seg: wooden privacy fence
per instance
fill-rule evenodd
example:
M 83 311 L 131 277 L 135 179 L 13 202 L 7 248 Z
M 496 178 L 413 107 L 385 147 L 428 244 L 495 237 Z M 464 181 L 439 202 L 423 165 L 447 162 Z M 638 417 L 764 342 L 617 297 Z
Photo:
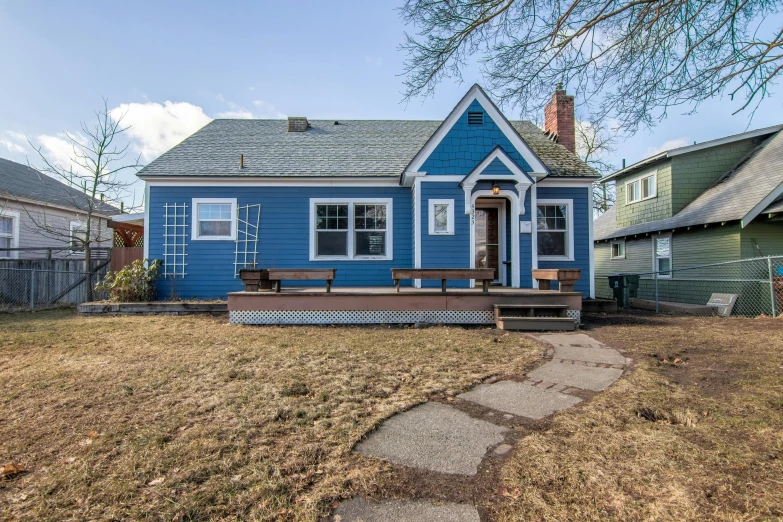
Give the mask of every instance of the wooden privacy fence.
M 0 261 L 0 311 L 32 311 L 55 306 L 75 304 L 105 297 L 94 292 L 94 285 L 104 277 L 109 265 L 109 260 L 94 261 L 91 271 L 85 271 L 85 261 L 51 259 L 49 260 L 22 260 Z
M 114 247 L 111 252 L 111 258 L 110 267 L 111 271 L 115 272 L 120 270 L 124 267 L 131 264 L 134 260 L 143 260 L 143 247 Z

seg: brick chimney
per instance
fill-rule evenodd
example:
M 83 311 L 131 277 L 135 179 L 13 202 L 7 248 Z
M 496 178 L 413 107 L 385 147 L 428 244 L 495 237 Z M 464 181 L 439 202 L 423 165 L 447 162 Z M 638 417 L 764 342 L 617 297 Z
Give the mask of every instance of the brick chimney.
M 306 117 L 294 117 L 290 116 L 288 119 L 288 132 L 305 132 L 309 127 L 308 121 Z
M 566 94 L 566 91 L 561 83 L 558 83 L 555 91 L 550 102 L 546 105 L 544 110 L 545 124 L 545 133 L 556 138 L 556 142 L 560 144 L 570 151 L 575 153 L 575 130 L 574 107 L 574 97 Z

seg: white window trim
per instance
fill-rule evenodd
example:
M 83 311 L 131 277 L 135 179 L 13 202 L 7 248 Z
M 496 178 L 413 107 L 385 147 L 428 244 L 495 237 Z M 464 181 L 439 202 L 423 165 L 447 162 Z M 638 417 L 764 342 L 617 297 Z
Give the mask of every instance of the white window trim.
M 668 258 L 670 261 L 669 275 L 657 275 L 657 279 L 671 279 L 671 275 L 674 268 L 673 263 L 673 242 L 672 233 L 664 233 L 662 234 L 658 234 L 651 236 L 652 240 L 652 262 L 653 268 L 652 270 L 654 273 L 659 271 L 658 266 L 658 259 L 662 259 L 657 256 L 656 239 L 669 238 L 669 254 Z
M 0 209 L 0 216 L 5 217 L 9 217 L 13 219 L 12 227 L 10 248 L 19 248 L 20 236 L 20 212 Z M 7 254 L 0 253 L 0 259 L 18 259 L 19 251 L 12 251 Z
M 624 238 L 620 240 L 615 240 L 611 241 L 610 246 L 610 259 L 615 260 L 626 259 L 626 242 Z M 623 256 L 614 256 L 613 252 L 614 248 L 613 248 L 615 244 L 623 244 Z
M 393 198 L 310 198 L 309 246 L 309 261 L 380 261 L 393 260 Z M 354 241 L 355 230 L 354 215 L 354 204 L 386 204 L 386 219 L 387 219 L 385 256 L 355 256 Z M 347 250 L 348 256 L 316 256 L 316 232 L 315 228 L 316 218 L 316 208 L 317 204 L 348 205 L 348 225 Z
M 191 208 L 193 215 L 191 222 L 191 239 L 198 241 L 235 241 L 237 229 L 237 198 L 193 198 Z M 231 232 L 229 236 L 199 236 L 198 231 L 199 227 L 198 208 L 199 204 L 231 204 Z
M 80 226 L 84 225 L 84 223 L 77 221 L 69 221 L 69 246 L 73 246 L 74 229 Z M 70 247 L 69 252 L 72 254 L 80 254 L 84 252 L 84 250 L 76 250 Z
M 657 198 L 657 172 L 650 174 L 648 173 L 634 178 L 626 182 L 625 183 L 626 205 L 629 205 L 652 199 Z M 653 192 L 647 197 L 641 197 L 642 192 L 641 185 L 641 181 L 650 177 L 653 178 Z M 637 182 L 640 182 L 640 199 L 630 201 L 630 192 L 627 187 Z
M 539 199 L 536 201 L 535 216 L 535 226 L 537 230 L 537 206 L 548 205 L 565 205 L 567 209 L 566 256 L 550 256 L 538 255 L 538 260 L 543 261 L 575 261 L 574 252 L 574 228 L 573 199 Z M 533 248 L 537 250 L 537 241 Z
M 428 199 L 428 207 L 429 235 L 454 235 L 455 231 L 454 222 L 454 199 Z M 434 211 L 435 205 L 447 205 L 447 231 L 435 231 L 435 220 Z

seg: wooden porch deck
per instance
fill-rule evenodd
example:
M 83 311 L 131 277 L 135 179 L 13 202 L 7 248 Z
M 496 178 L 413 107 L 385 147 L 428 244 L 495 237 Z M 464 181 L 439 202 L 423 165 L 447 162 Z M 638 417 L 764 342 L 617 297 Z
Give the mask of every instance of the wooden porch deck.
M 228 306 L 231 322 L 254 324 L 371 324 L 427 322 L 432 323 L 476 324 L 494 324 L 494 305 L 520 305 L 537 306 L 566 305 L 569 316 L 578 322 L 581 316 L 582 294 L 578 292 L 568 292 L 500 287 L 490 287 L 488 293 L 484 293 L 481 288 L 449 289 L 445 292 L 438 288 L 417 288 L 403 287 L 398 294 L 394 287 L 333 287 L 328 294 L 323 286 L 315 287 L 283 287 L 280 293 L 266 291 L 258 292 L 234 292 L 228 294 Z

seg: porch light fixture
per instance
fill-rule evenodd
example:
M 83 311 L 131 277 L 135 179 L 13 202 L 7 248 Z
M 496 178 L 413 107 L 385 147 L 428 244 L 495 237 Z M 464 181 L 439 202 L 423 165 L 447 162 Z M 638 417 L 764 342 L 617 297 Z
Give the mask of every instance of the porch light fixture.
M 492 191 L 493 195 L 498 195 L 500 192 L 500 188 L 496 181 L 492 187 Z

